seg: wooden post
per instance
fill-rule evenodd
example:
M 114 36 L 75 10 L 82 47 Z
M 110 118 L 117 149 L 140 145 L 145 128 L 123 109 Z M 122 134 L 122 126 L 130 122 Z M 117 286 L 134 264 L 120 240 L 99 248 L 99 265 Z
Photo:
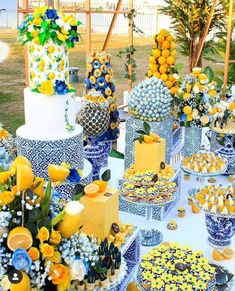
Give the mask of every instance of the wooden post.
M 195 61 L 193 67 L 196 67 L 200 58 L 205 41 L 206 37 L 207 37 L 208 33 L 211 23 L 214 13 L 218 0 L 214 0 L 214 2 L 211 8 L 211 10 L 208 19 L 206 27 L 204 28 L 202 38 L 201 38 L 199 43 L 198 50 Z
M 28 0 L 23 0 L 23 10 L 24 8 L 25 10 L 27 11 L 23 13 L 24 17 L 28 14 Z
M 90 0 L 86 0 L 86 4 L 85 2 L 86 8 L 85 6 L 86 14 L 86 54 L 88 55 L 90 53 L 91 49 L 91 9 Z
M 232 32 L 232 23 L 233 5 L 233 0 L 230 0 L 229 3 L 229 7 L 228 24 L 227 34 L 226 43 L 226 52 L 225 57 L 224 74 L 224 78 L 223 89 L 225 90 L 227 86 L 228 80 L 228 69 L 229 65 L 230 51 L 231 40 Z
M 52 7 L 54 7 L 54 0 L 44 0 L 45 6 Z
M 54 8 L 57 10 L 61 9 L 60 8 L 60 0 L 55 0 L 54 3 Z
M 133 14 L 132 16 L 129 20 L 129 47 L 133 47 L 133 30 L 134 26 L 133 19 Z M 128 82 L 128 91 L 130 92 L 132 88 L 132 64 L 129 64 L 128 67 L 129 74 L 130 78 Z M 129 0 L 129 13 L 132 13 L 133 9 L 133 0 Z M 130 57 L 132 57 L 131 55 Z
M 104 44 L 102 49 L 104 52 L 107 48 L 108 43 L 112 34 L 113 29 L 117 19 L 118 13 L 114 13 L 109 29 L 105 39 Z M 116 7 L 115 12 L 118 12 L 120 10 L 123 0 L 119 0 Z

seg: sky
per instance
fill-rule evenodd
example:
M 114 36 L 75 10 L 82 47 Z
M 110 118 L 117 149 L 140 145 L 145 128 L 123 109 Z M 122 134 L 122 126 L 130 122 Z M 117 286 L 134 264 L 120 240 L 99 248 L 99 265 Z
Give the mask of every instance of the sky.
M 0 10 L 2 9 L 6 9 L 7 11 L 7 13 L 3 11 L 0 15 L 0 27 L 6 27 L 8 21 L 8 26 L 16 26 L 16 14 L 17 0 L 0 0 Z

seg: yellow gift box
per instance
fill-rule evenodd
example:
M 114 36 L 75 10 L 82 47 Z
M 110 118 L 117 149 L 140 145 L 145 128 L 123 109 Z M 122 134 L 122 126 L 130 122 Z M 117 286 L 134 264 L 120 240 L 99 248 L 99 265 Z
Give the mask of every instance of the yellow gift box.
M 148 144 L 149 143 L 140 143 L 139 141 L 135 141 L 134 146 L 134 168 L 136 171 L 140 171 L 151 170 L 157 173 L 159 172 L 160 168 L 160 163 L 163 162 L 165 163 L 165 158 L 166 140 L 162 138 L 160 138 L 160 142 L 156 142 Z
M 93 198 L 84 195 L 80 201 L 85 207 L 84 211 L 82 213 L 82 222 L 83 226 L 82 230 L 88 235 L 92 235 L 100 239 L 104 239 L 110 235 L 111 227 L 112 223 L 119 223 L 118 207 L 119 209 L 119 197 L 118 190 L 113 188 L 108 188 L 103 192 L 102 192 L 97 196 Z

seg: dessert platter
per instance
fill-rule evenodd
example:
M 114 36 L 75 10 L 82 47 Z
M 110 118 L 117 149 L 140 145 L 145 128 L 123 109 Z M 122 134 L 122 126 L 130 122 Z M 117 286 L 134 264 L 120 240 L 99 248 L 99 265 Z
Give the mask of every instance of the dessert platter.
M 175 60 L 176 53 L 174 40 L 170 32 L 164 29 L 154 36 L 154 44 L 149 61 L 149 69 L 144 80 L 138 84 L 129 92 L 128 101 L 129 116 L 126 120 L 125 145 L 124 159 L 110 158 L 108 167 L 108 157 L 113 144 L 119 137 L 121 129 L 111 55 L 105 51 L 99 52 L 91 51 L 86 58 L 86 72 L 83 95 L 77 98 L 74 88 L 69 83 L 69 49 L 74 47 L 80 39 L 78 29 L 81 23 L 73 17 L 51 7 L 42 6 L 35 9 L 32 14 L 27 15 L 19 29 L 19 38 L 26 47 L 25 59 L 27 72 L 24 99 L 25 124 L 16 129 L 16 140 L 0 124 L 0 290 L 21 291 L 73 290 L 108 291 L 137 291 L 129 284 L 134 277 L 140 290 L 179 291 L 224 291 L 233 289 L 233 251 L 229 246 L 233 244 L 235 229 L 235 200 L 234 171 L 227 178 L 230 152 L 225 155 L 219 151 L 213 152 L 196 150 L 190 141 L 193 132 L 198 134 L 195 138 L 198 149 L 201 145 L 201 127 L 206 126 L 223 129 L 230 136 L 234 120 L 234 100 L 229 100 L 227 105 L 218 101 L 219 90 L 210 69 L 194 68 L 190 75 L 179 77 Z M 184 151 L 173 138 L 175 123 L 181 131 L 185 125 Z M 210 184 L 204 187 L 197 188 L 191 176 L 199 180 L 208 177 Z M 194 247 L 162 242 L 164 236 L 166 241 L 178 241 Z M 187 188 L 193 190 L 187 205 Z M 200 251 L 193 251 L 198 246 L 206 252 L 206 256 Z M 203 230 L 204 214 L 207 227 Z M 209 235 L 208 246 L 206 228 Z M 176 153 L 179 159 L 173 159 Z
M 212 152 L 199 152 L 201 153 L 194 154 L 188 157 L 185 157 L 181 165 L 181 169 L 186 172 L 193 175 L 200 176 L 216 176 L 221 175 L 225 173 L 227 168 L 227 160 L 219 155 L 217 155 Z

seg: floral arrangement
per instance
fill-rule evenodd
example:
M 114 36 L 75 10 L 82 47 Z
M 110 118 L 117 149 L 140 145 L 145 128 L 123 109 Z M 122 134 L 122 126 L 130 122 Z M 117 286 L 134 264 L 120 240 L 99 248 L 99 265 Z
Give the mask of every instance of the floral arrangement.
M 32 170 L 30 161 L 19 155 L 13 162 L 9 171 L 0 171 L 0 256 L 1 260 L 0 279 L 0 285 L 5 290 L 54 290 L 56 287 L 58 291 L 69 290 L 76 290 L 77 286 L 96 282 L 96 284 L 109 283 L 112 275 L 118 274 L 121 262 L 121 255 L 118 249 L 110 245 L 107 251 L 107 245 L 100 247 L 95 239 L 87 237 L 81 230 L 82 223 L 81 216 L 84 206 L 78 201 L 61 202 L 54 198 L 54 187 L 72 175 L 73 171 L 69 170 L 67 165 L 58 166 L 52 164 L 48 166 L 48 173 L 50 180 L 46 184 L 43 178 L 35 177 Z M 19 277 L 19 282 L 13 282 L 10 277 L 13 270 Z M 107 273 L 110 267 L 110 274 Z
M 149 70 L 147 74 L 147 78 L 148 77 L 156 76 L 155 77 L 162 80 L 166 85 L 172 95 L 176 94 L 178 88 L 177 79 L 179 78 L 177 74 L 177 70 L 175 66 L 175 59 L 176 53 L 174 39 L 170 32 L 165 29 L 161 29 L 158 34 L 154 35 L 155 44 L 152 49 L 152 54 L 149 59 L 150 64 L 149 65 Z
M 0 122 L 0 170 L 7 170 L 12 160 L 15 156 L 14 150 L 15 148 L 15 143 L 14 139 L 10 133 L 6 130 L 4 129 L 2 124 Z
M 68 48 L 74 47 L 74 42 L 79 41 L 79 35 L 77 31 L 77 27 L 82 23 L 76 20 L 73 15 L 67 16 L 61 12 L 57 12 L 54 8 L 44 6 L 42 7 L 37 7 L 34 11 L 32 15 L 31 14 L 26 17 L 23 22 L 19 27 L 19 32 L 18 39 L 23 41 L 23 45 L 28 42 L 32 41 L 36 44 L 41 44 L 43 47 L 46 42 L 49 42 L 51 39 L 56 45 L 61 45 L 65 43 Z
M 234 126 L 235 124 L 235 98 L 231 98 L 227 100 L 221 100 L 215 104 L 210 108 L 210 112 L 213 117 L 213 126 L 222 130 L 226 131 L 226 130 L 235 132 Z
M 201 68 L 194 68 L 192 73 L 185 76 L 177 93 L 175 96 L 175 113 L 179 122 L 181 126 L 192 126 L 205 127 L 211 125 L 212 117 L 209 113 L 210 108 L 213 104 L 217 102 L 219 95 L 216 89 L 216 83 L 212 80 L 213 78 L 209 75 L 210 69 L 206 68 L 203 73 Z

